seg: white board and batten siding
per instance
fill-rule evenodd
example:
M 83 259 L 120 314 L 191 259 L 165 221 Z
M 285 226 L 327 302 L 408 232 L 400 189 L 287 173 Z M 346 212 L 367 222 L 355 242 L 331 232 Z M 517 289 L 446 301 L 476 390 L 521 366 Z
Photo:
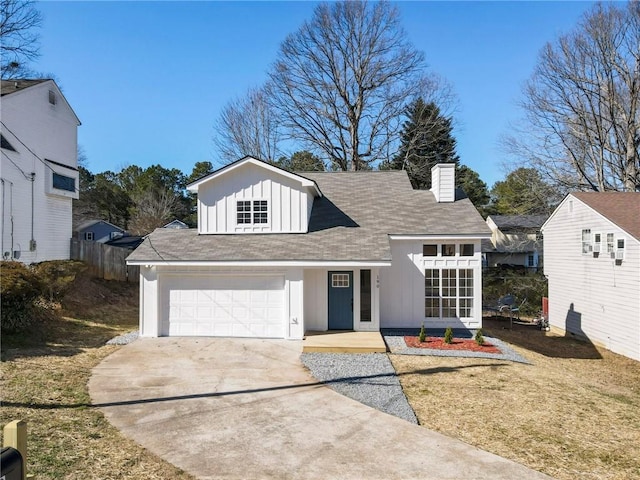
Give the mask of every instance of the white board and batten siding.
M 482 324 L 482 264 L 480 240 L 476 239 L 452 240 L 434 240 L 417 241 L 413 240 L 391 240 L 392 267 L 380 269 L 380 328 L 419 328 L 423 322 L 427 328 L 480 328 Z M 473 291 L 474 299 L 471 316 L 466 318 L 425 318 L 425 269 L 473 269 Z M 423 244 L 444 244 L 456 244 L 456 255 L 451 257 L 423 257 Z M 459 256 L 460 244 L 474 244 L 474 255 L 466 257 Z
M 306 233 L 314 196 L 309 187 L 304 187 L 296 180 L 253 164 L 248 163 L 200 185 L 198 192 L 198 224 L 199 234 L 282 233 Z M 237 224 L 237 202 L 243 200 L 252 201 L 265 199 L 268 203 L 268 223 L 243 225 Z
M 303 273 L 301 268 L 268 269 L 242 268 L 157 266 L 142 266 L 141 270 L 140 311 L 140 332 L 143 337 L 170 336 L 214 336 L 301 339 L 304 333 L 303 302 Z
M 568 332 L 588 339 L 593 343 L 636 360 L 640 360 L 640 242 L 607 219 L 576 198 L 569 195 L 543 227 L 545 257 L 544 270 L 549 282 L 549 319 L 551 327 L 558 332 Z M 595 234 L 601 234 L 600 253 L 582 253 L 582 232 L 585 228 L 591 231 L 592 246 Z M 614 234 L 614 249 L 618 239 L 624 239 L 624 258 L 617 262 L 607 251 L 607 234 Z

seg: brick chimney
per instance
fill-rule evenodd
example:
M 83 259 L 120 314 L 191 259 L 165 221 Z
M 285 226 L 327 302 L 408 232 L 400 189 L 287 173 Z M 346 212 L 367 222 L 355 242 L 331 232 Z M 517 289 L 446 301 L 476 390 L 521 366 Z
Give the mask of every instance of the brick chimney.
M 455 163 L 442 163 L 440 164 L 436 164 L 432 169 L 432 186 L 431 191 L 433 192 L 437 202 L 455 202 Z

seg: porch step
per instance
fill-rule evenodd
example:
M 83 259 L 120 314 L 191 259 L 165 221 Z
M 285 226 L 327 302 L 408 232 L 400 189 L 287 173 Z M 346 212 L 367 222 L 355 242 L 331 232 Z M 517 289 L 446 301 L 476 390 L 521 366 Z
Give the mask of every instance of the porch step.
M 308 353 L 383 353 L 387 351 L 386 345 L 380 332 L 328 331 L 307 331 L 303 340 L 303 352 Z

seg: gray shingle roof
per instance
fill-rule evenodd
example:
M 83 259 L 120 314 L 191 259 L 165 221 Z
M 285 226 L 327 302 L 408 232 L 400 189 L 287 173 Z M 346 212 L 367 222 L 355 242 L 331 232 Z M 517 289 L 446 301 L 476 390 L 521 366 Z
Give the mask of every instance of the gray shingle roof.
M 544 215 L 491 215 L 490 217 L 501 231 L 505 232 L 515 230 L 521 231 L 522 230 L 539 230 L 549 216 Z
M 388 235 L 453 235 L 462 234 L 484 236 L 490 235 L 490 230 L 470 201 L 464 198 L 451 203 L 437 203 L 432 192 L 413 190 L 405 171 L 378 172 L 306 172 L 300 175 L 316 182 L 324 196 L 315 199 L 310 222 L 309 234 L 287 234 L 199 235 L 196 229 L 181 230 L 157 229 L 127 259 L 135 262 L 176 261 L 390 261 L 391 257 Z
M 575 192 L 571 194 L 604 216 L 637 239 L 640 240 L 640 192 Z

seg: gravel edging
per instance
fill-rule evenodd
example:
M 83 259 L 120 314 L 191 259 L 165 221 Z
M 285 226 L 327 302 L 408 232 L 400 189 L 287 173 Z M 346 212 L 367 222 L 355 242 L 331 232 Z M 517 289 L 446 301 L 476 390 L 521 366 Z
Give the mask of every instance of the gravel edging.
M 404 335 L 415 335 L 415 331 L 407 332 L 395 332 L 383 333 L 384 340 L 388 347 L 391 353 L 402 355 L 413 355 L 468 358 L 482 358 L 504 360 L 527 364 L 532 364 L 529 361 L 515 351 L 503 341 L 493 337 L 484 336 L 487 342 L 493 344 L 501 350 L 502 354 L 493 353 L 464 351 L 446 350 L 422 348 L 411 348 L 407 346 L 404 340 Z
M 135 331 L 129 332 L 125 334 L 117 336 L 111 339 L 106 342 L 107 345 L 126 345 L 132 342 L 138 338 L 139 333 L 136 329 Z
M 396 416 L 412 423 L 418 424 L 416 416 L 405 396 L 393 366 L 387 354 L 381 353 L 350 354 L 345 353 L 302 353 L 300 358 L 302 362 L 309 370 L 314 377 L 339 393 L 378 410 Z

